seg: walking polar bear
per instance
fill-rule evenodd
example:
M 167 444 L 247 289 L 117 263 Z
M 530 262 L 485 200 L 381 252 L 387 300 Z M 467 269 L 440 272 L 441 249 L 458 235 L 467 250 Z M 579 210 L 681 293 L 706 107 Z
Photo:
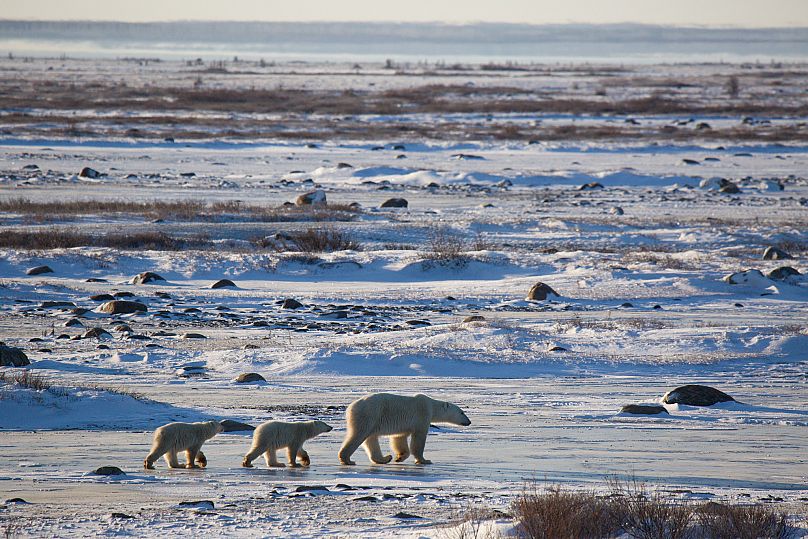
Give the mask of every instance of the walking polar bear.
M 254 430 L 252 446 L 243 459 L 242 466 L 250 468 L 253 460 L 263 453 L 268 467 L 284 467 L 285 465 L 277 461 L 276 450 L 287 448 L 288 467 L 301 467 L 295 459 L 300 458 L 303 466 L 309 466 L 311 461 L 309 455 L 302 447 L 304 442 L 318 435 L 332 430 L 331 426 L 322 421 L 314 421 L 295 423 L 274 421 L 261 424 Z
M 185 468 L 193 468 L 204 467 L 208 464 L 206 457 L 200 450 L 204 442 L 223 431 L 223 426 L 217 421 L 206 421 L 208 422 L 187 423 L 175 422 L 160 427 L 155 431 L 151 451 L 144 461 L 144 469 L 154 469 L 153 463 L 163 455 L 170 468 L 180 468 L 177 458 L 177 453 L 183 451 L 187 454 Z
M 345 465 L 356 464 L 350 458 L 361 444 L 372 462 L 379 464 L 387 464 L 393 459 L 393 455 L 383 455 L 378 440 L 379 436 L 389 436 L 391 448 L 397 462 L 402 462 L 412 454 L 417 464 L 431 464 L 423 455 L 428 430 L 432 422 L 468 426 L 472 422 L 459 407 L 451 403 L 433 399 L 425 395 L 419 394 L 413 397 L 396 395 L 387 393 L 379 393 L 370 395 L 352 402 L 346 411 L 347 433 L 339 453 L 340 462 Z

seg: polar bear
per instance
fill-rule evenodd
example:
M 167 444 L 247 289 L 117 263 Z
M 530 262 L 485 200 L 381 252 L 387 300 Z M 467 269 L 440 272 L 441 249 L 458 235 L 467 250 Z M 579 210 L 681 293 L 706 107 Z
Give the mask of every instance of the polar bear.
M 451 403 L 433 399 L 421 393 L 413 397 L 396 395 L 387 393 L 376 393 L 352 402 L 346 410 L 347 433 L 339 453 L 340 463 L 347 465 L 356 464 L 350 458 L 361 443 L 372 462 L 379 464 L 385 464 L 391 461 L 394 456 L 382 454 L 378 440 L 379 436 L 389 436 L 391 449 L 395 455 L 396 462 L 402 462 L 412 454 L 417 464 L 431 464 L 423 455 L 428 430 L 432 422 L 445 423 L 467 426 L 472 422 L 459 407 Z
M 248 468 L 252 467 L 252 461 L 263 453 L 268 467 L 284 467 L 285 465 L 277 461 L 276 450 L 283 448 L 287 449 L 288 466 L 295 468 L 300 467 L 296 460 L 299 456 L 303 466 L 309 466 L 311 461 L 307 452 L 301 448 L 304 442 L 322 433 L 330 432 L 334 428 L 322 421 L 313 421 L 293 423 L 274 421 L 261 424 L 254 430 L 252 445 L 249 451 L 243 459 L 242 466 Z
M 169 468 L 180 468 L 177 458 L 177 452 L 186 451 L 186 468 L 206 467 L 207 459 L 200 449 L 204 442 L 223 431 L 223 427 L 219 421 L 206 421 L 208 422 L 187 423 L 177 422 L 167 424 L 155 430 L 151 451 L 144 461 L 144 469 L 154 469 L 153 463 L 164 455 Z

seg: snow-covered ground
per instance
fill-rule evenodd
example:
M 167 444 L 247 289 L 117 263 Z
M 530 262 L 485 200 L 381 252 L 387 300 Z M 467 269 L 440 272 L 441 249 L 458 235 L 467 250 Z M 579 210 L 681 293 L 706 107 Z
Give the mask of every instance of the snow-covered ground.
M 94 245 L 65 248 L 0 247 L 0 342 L 25 350 L 32 370 L 54 385 L 45 391 L 0 385 L 0 502 L 17 497 L 30 502 L 0 504 L 0 524 L 23 536 L 155 535 L 344 536 L 441 536 L 452 515 L 478 505 L 506 511 L 526 481 L 599 489 L 609 475 L 632 476 L 670 491 L 672 499 L 775 502 L 804 519 L 808 488 L 808 277 L 766 274 L 781 266 L 808 271 L 808 146 L 752 140 L 677 144 L 644 141 L 528 144 L 504 141 L 407 141 L 397 150 L 390 141 L 325 140 L 314 147 L 293 141 L 163 143 L 122 139 L 24 139 L 13 134 L 0 138 L 0 204 L 24 198 L 27 204 L 78 201 L 240 201 L 243 206 L 273 209 L 316 187 L 326 193 L 329 205 L 359 203 L 358 213 L 274 220 L 239 211 L 195 218 L 132 212 L 0 212 L 0 234 L 78 232 L 89 235 L 151 233 L 200 241 L 201 247 L 167 251 Z M 439 426 L 431 431 L 426 450 L 434 465 L 370 465 L 362 454 L 356 467 L 340 467 L 336 456 L 345 428 L 344 409 L 354 398 L 376 391 L 423 393 L 459 404 L 473 421 L 470 427 Z M 241 469 L 240 462 L 250 443 L 247 433 L 223 433 L 204 446 L 211 465 L 204 471 L 141 470 L 154 428 L 169 421 L 229 418 L 255 424 L 272 419 L 324 419 L 336 429 L 307 443 L 313 466 L 302 470 Z M 667 416 L 633 416 L 619 411 L 627 403 L 659 403 L 664 392 L 687 383 L 715 386 L 739 401 L 705 408 L 666 404 Z M 320 253 L 294 253 L 282 239 L 311 227 L 343 233 L 355 243 L 351 249 Z M 149 308 L 146 313 L 107 315 L 90 295 L 128 292 Z M 527 291 L 540 280 L 559 293 L 548 301 L 527 301 Z M 158 273 L 166 280 L 135 286 L 130 279 L 144 270 Z M 102 465 L 118 465 L 127 475 L 104 477 L 88 473 Z M 260 372 L 267 382 L 240 385 L 233 379 L 243 372 Z M 764 248 L 777 245 L 794 259 L 762 260 Z M 750 268 L 762 271 L 733 285 L 722 278 Z M 719 192 L 715 178 L 728 178 L 740 192 Z M 379 208 L 392 197 L 407 198 L 408 208 Z M 96 326 L 109 332 L 99 338 L 73 339 Z M 104 173 L 99 179 L 77 176 L 85 165 Z M 25 270 L 44 263 L 54 272 L 27 276 Z M 230 278 L 236 287 L 210 289 L 212 281 Z M 303 303 L 297 310 L 280 306 L 287 297 Z M 378 76 L 379 84 L 400 85 L 399 78 Z M 212 500 L 213 504 L 181 506 L 180 501 Z M 68 306 L 46 306 L 45 301 L 73 302 Z

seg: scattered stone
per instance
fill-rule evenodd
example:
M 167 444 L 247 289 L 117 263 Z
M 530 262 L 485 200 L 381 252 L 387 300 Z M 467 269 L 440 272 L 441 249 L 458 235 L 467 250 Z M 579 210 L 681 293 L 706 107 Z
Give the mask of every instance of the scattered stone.
M 418 515 L 412 514 L 403 511 L 396 513 L 393 517 L 393 518 L 404 519 L 423 519 L 424 517 Z
M 85 308 L 79 307 L 77 307 L 70 310 L 70 313 L 76 316 L 82 316 L 91 310 Z
M 181 338 L 186 339 L 204 339 L 208 338 L 204 335 L 199 333 L 194 333 L 190 332 L 188 333 L 184 333 L 181 337 Z
M 740 193 L 740 190 L 736 183 L 729 182 L 720 188 L 718 192 L 729 194 L 735 194 Z
M 136 518 L 132 516 L 125 513 L 118 512 L 115 512 L 111 513 L 110 518 L 129 519 L 133 519 Z
M 621 207 L 615 206 L 610 209 L 609 212 L 614 215 L 618 215 L 619 216 L 624 215 L 624 211 Z
M 692 159 L 684 158 L 683 160 L 682 158 L 682 163 L 686 165 L 699 165 L 700 163 L 699 161 Z
M 148 310 L 147 306 L 140 302 L 123 300 L 113 300 L 102 304 L 97 309 L 98 312 L 110 314 L 129 314 L 139 312 L 147 312 Z
M 770 286 L 771 282 L 767 280 L 760 270 L 755 269 L 751 269 L 742 272 L 738 272 L 725 276 L 722 280 L 730 284 L 744 284 L 759 285 L 765 287 Z
M 64 323 L 64 327 L 82 327 L 84 324 L 79 319 L 75 318 L 71 318 Z
M 327 200 L 326 193 L 322 190 L 318 189 L 299 195 L 295 201 L 295 205 L 299 206 L 312 205 L 327 205 Z
M 104 293 L 102 294 L 97 294 L 90 296 L 89 300 L 96 301 L 111 301 L 115 299 L 114 296 Z
M 53 273 L 54 271 L 49 266 L 45 265 L 38 266 L 27 269 L 26 271 L 26 275 L 38 275 L 48 273 Z
M 79 172 L 79 177 L 94 179 L 101 178 L 101 173 L 89 167 L 85 167 Z
M 238 383 L 266 382 L 266 380 L 263 376 L 257 373 L 242 373 L 234 380 Z
M 301 485 L 295 488 L 295 492 L 318 492 L 316 491 L 325 492 L 331 492 L 326 486 L 322 485 Z
M 124 298 L 135 297 L 135 294 L 131 292 L 125 291 L 114 292 L 113 296 L 117 298 Z
M 326 262 L 322 262 L 316 265 L 323 269 L 342 269 L 346 270 L 353 269 L 362 269 L 363 265 L 353 260 L 340 260 L 342 261 Z
M 624 413 L 640 415 L 670 414 L 664 406 L 658 405 L 628 404 L 624 406 L 620 409 L 620 413 Z
M 681 404 L 693 406 L 710 406 L 722 402 L 736 401 L 733 397 L 714 388 L 702 385 L 685 385 L 668 392 L 663 397 L 663 403 L 670 404 Z
M 109 282 L 105 279 L 101 278 L 89 278 L 85 280 L 85 282 L 92 283 L 104 283 Z
M 159 281 L 166 281 L 163 277 L 153 272 L 147 271 L 138 274 L 131 279 L 131 284 L 137 285 L 142 284 L 146 284 L 150 282 Z
M 406 151 L 406 148 L 404 144 L 395 144 L 393 145 L 392 145 L 391 149 L 395 151 Z
M 81 338 L 84 339 L 94 338 L 98 339 L 105 338 L 112 338 L 111 334 L 102 328 L 97 327 L 86 330 L 82 335 Z
M 236 287 L 235 283 L 232 281 L 228 279 L 220 279 L 214 283 L 209 287 L 212 289 L 217 289 L 227 287 Z
M 744 306 L 743 304 L 739 303 L 735 303 L 734 306 L 738 308 L 743 308 Z
M 353 166 L 347 163 L 341 162 L 337 164 L 336 168 L 339 169 L 350 169 L 354 168 Z
M 527 295 L 526 300 L 546 300 L 548 296 L 552 296 L 559 297 L 558 293 L 548 285 L 542 282 L 538 282 L 530 289 Z
M 178 507 L 192 507 L 196 508 L 212 510 L 215 506 L 213 501 L 207 500 L 201 500 L 197 501 L 187 501 L 179 502 Z
M 165 292 L 155 292 L 155 296 L 160 298 L 163 299 L 172 299 L 171 295 Z
M 43 301 L 40 305 L 41 308 L 74 308 L 76 307 L 75 303 L 67 301 Z
M 796 277 L 802 275 L 799 271 L 792 267 L 788 266 L 783 266 L 772 270 L 766 274 L 771 279 L 785 281 L 791 280 L 792 277 Z
M 627 308 L 632 308 L 634 307 L 632 303 L 628 302 L 625 302 L 621 304 L 620 307 Z
M 469 316 L 468 316 L 463 319 L 463 323 L 478 322 L 482 322 L 486 320 L 484 316 L 480 315 L 471 315 Z
M 115 466 L 103 466 L 96 469 L 92 472 L 95 475 L 112 476 L 123 475 L 127 475 L 121 469 Z
M 223 432 L 230 432 L 251 431 L 256 430 L 254 426 L 244 423 L 228 419 L 220 421 L 220 423 L 223 427 Z
M 773 260 L 792 259 L 792 256 L 786 252 L 778 248 L 772 246 L 768 246 L 765 250 L 763 254 L 763 260 Z
M 367 496 L 361 496 L 354 498 L 353 497 L 354 501 L 377 502 L 381 501 L 380 499 L 374 496 L 370 495 L 365 495 Z
M 601 183 L 593 181 L 579 186 L 577 189 L 578 191 L 586 190 L 603 189 L 604 187 Z
M 478 155 L 459 153 L 458 154 L 454 154 L 450 156 L 451 159 L 462 160 L 482 160 L 485 158 L 483 157 Z
M 405 322 L 407 325 L 414 326 L 429 326 L 433 325 L 428 321 L 424 320 L 415 319 L 413 320 L 408 320 Z
M 4 503 L 9 504 L 30 504 L 30 502 L 28 502 L 22 498 L 17 497 L 13 498 L 6 499 Z
M 9 367 L 22 367 L 30 365 L 30 361 L 26 355 L 21 349 L 4 345 L 0 345 L 0 366 Z
M 564 352 L 568 351 L 568 349 L 564 347 L 556 345 L 554 345 L 548 347 L 548 352 Z
M 403 198 L 390 198 L 382 203 L 380 206 L 382 208 L 408 208 L 408 201 Z
M 296 300 L 291 298 L 287 298 L 282 302 L 281 308 L 295 310 L 303 307 L 303 304 Z

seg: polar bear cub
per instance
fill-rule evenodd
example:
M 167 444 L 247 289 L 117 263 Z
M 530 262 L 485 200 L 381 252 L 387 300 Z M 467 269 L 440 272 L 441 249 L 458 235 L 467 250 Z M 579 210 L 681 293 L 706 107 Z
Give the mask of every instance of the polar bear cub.
M 413 397 L 396 395 L 387 393 L 380 393 L 370 395 L 352 402 L 346 410 L 347 433 L 339 453 L 340 463 L 348 465 L 356 464 L 351 459 L 352 455 L 361 444 L 372 462 L 379 464 L 386 464 L 394 458 L 390 455 L 383 455 L 378 440 L 379 436 L 389 436 L 391 449 L 395 455 L 396 462 L 402 462 L 412 454 L 417 464 L 431 464 L 423 455 L 427 435 L 430 424 L 434 422 L 468 426 L 471 422 L 462 410 L 454 404 L 438 400 L 419 394 Z
M 249 451 L 245 456 L 242 463 L 243 467 L 252 467 L 252 461 L 263 453 L 268 467 L 284 467 L 285 465 L 277 461 L 276 451 L 283 448 L 287 449 L 288 466 L 295 468 L 301 466 L 297 462 L 297 458 L 301 459 L 303 466 L 309 466 L 311 461 L 309 455 L 302 447 L 304 442 L 318 435 L 332 430 L 331 426 L 322 421 L 315 421 L 292 423 L 276 421 L 262 423 L 254 430 L 252 445 Z
M 154 469 L 154 462 L 163 456 L 170 468 L 180 468 L 177 458 L 177 453 L 184 451 L 186 455 L 186 468 L 206 467 L 207 463 L 206 457 L 200 450 L 204 442 L 223 431 L 223 426 L 217 421 L 206 421 L 208 422 L 186 423 L 178 422 L 167 424 L 155 430 L 151 451 L 144 461 L 144 469 Z

